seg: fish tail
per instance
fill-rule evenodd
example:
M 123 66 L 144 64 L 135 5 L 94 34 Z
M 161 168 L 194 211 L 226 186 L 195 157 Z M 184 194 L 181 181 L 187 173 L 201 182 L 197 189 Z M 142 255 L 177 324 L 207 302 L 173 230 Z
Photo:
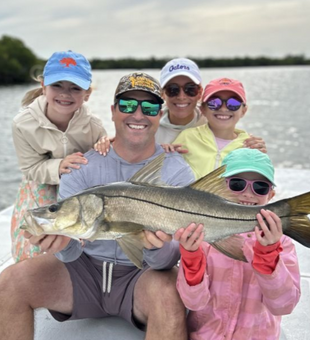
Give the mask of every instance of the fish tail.
M 307 216 L 293 216 L 289 218 L 290 222 L 290 226 L 283 233 L 290 237 L 296 241 L 309 248 L 310 248 L 310 222 Z
M 285 200 L 290 205 L 291 211 L 289 219 L 289 224 L 288 228 L 283 232 L 296 241 L 309 248 L 310 248 L 310 221 L 307 215 L 310 214 L 310 192 Z

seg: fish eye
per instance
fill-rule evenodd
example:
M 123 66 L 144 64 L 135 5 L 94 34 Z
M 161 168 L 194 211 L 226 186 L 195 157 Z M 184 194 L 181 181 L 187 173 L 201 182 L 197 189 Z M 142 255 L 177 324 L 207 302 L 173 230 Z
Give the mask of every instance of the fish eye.
M 58 209 L 58 205 L 54 204 L 53 204 L 49 207 L 49 211 L 53 213 L 57 211 Z

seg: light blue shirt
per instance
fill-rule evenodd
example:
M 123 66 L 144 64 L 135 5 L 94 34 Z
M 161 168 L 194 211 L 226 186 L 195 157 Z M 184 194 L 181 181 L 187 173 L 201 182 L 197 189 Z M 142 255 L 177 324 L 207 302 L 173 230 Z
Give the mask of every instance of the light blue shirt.
M 60 182 L 59 193 L 60 198 L 64 199 L 90 187 L 112 183 L 126 181 L 132 177 L 135 173 L 163 152 L 162 147 L 156 144 L 156 150 L 153 156 L 139 163 L 129 163 L 117 155 L 112 147 L 106 157 L 93 150 L 89 151 L 84 155 L 88 160 L 88 165 L 81 165 L 80 170 L 72 169 L 71 173 L 63 175 Z M 83 249 L 78 241 L 71 240 L 68 246 L 62 251 L 56 255 L 62 262 L 70 262 L 75 260 L 81 255 L 83 251 L 90 256 L 102 261 L 112 262 L 124 265 L 133 265 L 119 246 L 115 240 L 99 240 L 92 242 L 86 241 Z M 176 153 L 166 153 L 161 172 L 161 180 L 165 183 L 174 186 L 187 186 L 196 179 L 191 169 L 180 154 Z M 164 244 L 163 248 L 150 250 L 144 249 L 144 260 L 154 269 L 170 268 L 177 263 L 180 255 L 177 241 Z

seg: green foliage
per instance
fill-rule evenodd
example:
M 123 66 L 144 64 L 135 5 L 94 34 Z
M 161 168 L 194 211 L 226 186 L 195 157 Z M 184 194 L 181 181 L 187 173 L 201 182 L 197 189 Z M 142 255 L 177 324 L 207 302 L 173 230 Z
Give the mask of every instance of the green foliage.
M 188 57 L 197 63 L 200 68 L 211 68 L 234 67 L 245 67 L 268 66 L 276 66 L 299 65 L 310 65 L 310 60 L 301 55 L 299 56 L 292 56 L 290 55 L 283 58 L 270 58 L 262 56 L 254 58 L 249 57 L 221 58 L 217 59 L 209 58 L 202 58 Z M 149 59 L 135 59 L 131 58 L 113 59 L 94 59 L 90 61 L 93 69 L 161 69 L 167 62 L 173 58 L 165 58 L 157 59 L 152 57 Z
M 32 67 L 40 62 L 30 49 L 25 46 L 21 40 L 4 35 L 0 40 L 0 84 L 15 84 L 28 82 L 31 80 L 30 71 Z

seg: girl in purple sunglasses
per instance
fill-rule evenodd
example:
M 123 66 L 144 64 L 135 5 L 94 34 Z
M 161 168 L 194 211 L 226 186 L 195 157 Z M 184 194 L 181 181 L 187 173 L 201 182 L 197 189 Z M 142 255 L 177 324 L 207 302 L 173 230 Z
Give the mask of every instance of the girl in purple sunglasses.
M 185 147 L 189 152 L 184 153 L 184 157 L 191 167 L 197 179 L 199 179 L 220 166 L 224 157 L 230 152 L 235 149 L 243 147 L 258 149 L 263 152 L 266 152 L 266 147 L 263 140 L 252 136 L 245 131 L 236 128 L 236 124 L 247 112 L 246 96 L 244 88 L 241 82 L 237 80 L 225 78 L 214 79 L 208 84 L 207 84 L 202 95 L 202 100 L 201 111 L 207 119 L 209 123 L 193 128 L 187 129 L 179 134 L 174 143 L 174 145 Z

